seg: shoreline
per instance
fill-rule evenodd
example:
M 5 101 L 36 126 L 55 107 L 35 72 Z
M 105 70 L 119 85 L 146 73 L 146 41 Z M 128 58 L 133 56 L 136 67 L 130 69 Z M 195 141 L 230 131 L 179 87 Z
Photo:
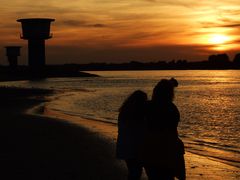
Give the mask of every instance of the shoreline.
M 186 150 L 185 156 L 187 176 L 187 179 L 238 179 L 240 176 L 240 170 L 238 167 L 224 163 L 213 158 L 193 153 Z M 117 128 L 116 124 L 102 121 L 87 119 L 82 118 L 60 113 L 55 111 L 43 108 L 44 110 L 42 116 L 55 118 L 68 123 L 78 126 L 83 127 L 106 138 L 111 141 L 115 144 L 117 136 Z M 144 175 L 143 179 L 146 179 L 146 175 Z

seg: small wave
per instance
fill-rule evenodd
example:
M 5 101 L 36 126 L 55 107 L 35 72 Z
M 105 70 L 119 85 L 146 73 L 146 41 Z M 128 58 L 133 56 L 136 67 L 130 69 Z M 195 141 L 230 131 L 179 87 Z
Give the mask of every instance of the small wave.
M 187 151 L 192 153 L 195 154 L 206 157 L 210 159 L 224 163 L 232 166 L 240 168 L 240 159 L 235 159 L 235 157 L 231 157 L 221 156 L 220 157 L 218 153 L 210 153 L 205 150 L 203 150 L 196 148 L 187 147 Z
M 192 139 L 183 137 L 182 139 L 183 139 L 185 145 L 186 151 L 203 156 L 210 158 L 223 163 L 237 167 L 240 167 L 240 152 L 238 148 L 236 146 L 224 145 L 215 142 L 211 142 L 200 140 Z
M 92 114 L 82 114 L 74 112 L 73 114 L 73 112 L 61 110 L 53 108 L 49 108 L 49 110 L 58 112 L 60 114 L 64 114 L 70 116 L 76 117 L 80 117 L 86 119 L 97 121 L 108 123 L 110 123 L 116 125 L 117 123 L 116 121 L 110 118 L 104 118 L 96 117 Z
M 237 146 L 232 145 L 222 144 L 216 142 L 212 142 L 201 140 L 192 139 L 191 141 L 193 142 L 187 142 L 190 144 L 194 144 L 198 145 L 205 146 L 212 148 L 217 148 L 217 149 L 229 151 L 239 153 L 240 155 L 240 151 Z

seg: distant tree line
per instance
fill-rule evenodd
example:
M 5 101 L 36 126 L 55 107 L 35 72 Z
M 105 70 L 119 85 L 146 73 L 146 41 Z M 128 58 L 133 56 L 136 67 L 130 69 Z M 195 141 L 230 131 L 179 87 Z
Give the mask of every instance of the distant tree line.
M 191 62 L 189 62 L 184 59 L 174 60 L 167 62 L 168 61 L 147 62 L 145 63 L 137 61 L 133 61 L 126 63 L 98 63 L 80 64 L 78 65 L 80 70 L 166 70 L 177 69 L 181 70 L 190 69 L 240 69 L 240 53 L 236 54 L 233 60 L 231 62 L 228 55 L 224 53 L 224 54 L 209 55 L 208 60 L 203 61 Z M 72 64 L 68 66 L 76 66 L 76 64 Z

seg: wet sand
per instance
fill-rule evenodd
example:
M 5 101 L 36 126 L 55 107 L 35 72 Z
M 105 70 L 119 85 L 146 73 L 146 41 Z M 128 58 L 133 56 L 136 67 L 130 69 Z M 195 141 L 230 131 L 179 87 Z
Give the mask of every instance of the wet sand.
M 88 180 L 122 180 L 126 179 L 126 168 L 123 162 L 115 159 L 115 142 L 117 133 L 117 129 L 114 124 L 106 123 L 92 120 L 88 120 L 56 113 L 47 109 L 40 108 L 40 111 L 43 111 L 45 115 L 39 115 L 35 114 L 31 111 L 26 112 L 26 110 L 40 103 L 45 101 L 44 99 L 28 98 L 20 96 L 21 98 L 12 97 L 9 99 L 4 99 L 0 105 L 1 123 L 0 136 L 1 140 L 0 157 L 1 168 L 0 179 L 9 180 L 7 179 L 56 180 L 75 180 L 79 179 Z M 186 152 L 187 179 L 211 179 L 215 180 L 224 179 L 240 179 L 240 173 L 239 168 L 228 165 L 200 156 Z

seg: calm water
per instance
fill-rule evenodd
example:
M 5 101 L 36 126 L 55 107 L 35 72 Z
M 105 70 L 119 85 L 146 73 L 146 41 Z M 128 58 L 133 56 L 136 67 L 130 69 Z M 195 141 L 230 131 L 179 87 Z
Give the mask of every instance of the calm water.
M 59 90 L 54 99 L 47 104 L 48 108 L 71 115 L 76 116 L 107 121 L 116 122 L 119 107 L 126 97 L 134 90 L 139 89 L 146 91 L 151 99 L 151 92 L 156 83 L 163 78 L 175 77 L 179 82 L 179 86 L 176 90 L 175 104 L 178 106 L 181 114 L 181 121 L 179 125 L 179 132 L 184 141 L 188 151 L 210 157 L 220 161 L 240 167 L 240 134 L 239 130 L 240 124 L 240 71 L 234 70 L 219 70 L 215 71 L 209 70 L 187 70 L 182 71 L 114 71 L 90 72 L 103 76 L 95 78 L 54 78 L 36 82 L 25 81 L 1 83 L 0 84 L 5 85 L 27 87 L 35 87 L 56 89 Z

